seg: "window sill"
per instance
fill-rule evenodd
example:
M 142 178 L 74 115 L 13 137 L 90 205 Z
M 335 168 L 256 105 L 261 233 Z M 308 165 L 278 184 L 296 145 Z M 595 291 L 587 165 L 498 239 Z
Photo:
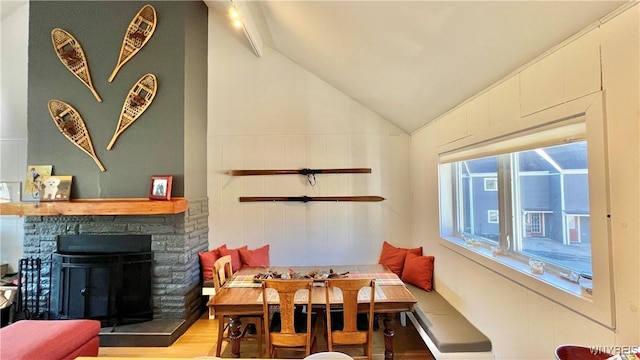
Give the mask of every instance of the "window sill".
M 461 239 L 453 237 L 444 237 L 443 239 L 447 240 L 444 245 L 466 257 L 470 257 L 457 250 L 461 247 L 473 254 L 477 254 L 483 256 L 488 261 L 495 262 L 496 266 L 502 265 L 511 269 L 519 272 L 535 280 L 546 283 L 549 285 L 562 290 L 570 294 L 589 300 L 590 298 L 582 295 L 580 284 L 571 282 L 561 277 L 557 272 L 549 271 L 545 269 L 544 273 L 539 275 L 531 273 L 529 265 L 507 255 L 503 256 L 493 256 L 491 250 L 483 246 L 479 246 L 475 247 L 466 245 Z M 491 269 L 501 274 L 504 273 L 503 268 L 499 269 Z M 452 243 L 452 246 L 447 246 L 447 243 Z
M 588 297 L 582 294 L 580 285 L 569 281 L 555 274 L 546 271 L 541 275 L 535 275 L 531 273 L 528 265 L 507 256 L 494 257 L 488 248 L 481 246 L 473 247 L 465 245 L 465 242 L 458 238 L 441 236 L 440 245 L 478 264 L 499 275 L 524 287 L 572 311 L 579 313 L 587 318 L 611 329 L 616 328 L 599 319 L 590 309 L 597 307 L 592 297 Z

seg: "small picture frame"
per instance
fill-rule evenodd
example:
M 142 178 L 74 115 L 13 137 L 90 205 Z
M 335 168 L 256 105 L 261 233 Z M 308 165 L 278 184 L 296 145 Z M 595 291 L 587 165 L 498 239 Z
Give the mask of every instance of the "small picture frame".
M 43 189 L 42 187 L 43 185 L 42 181 L 44 178 L 44 176 L 50 176 L 52 172 L 53 165 L 29 165 L 27 168 L 26 180 L 23 184 L 22 197 L 22 201 L 40 201 Z
M 173 176 L 167 175 L 155 175 L 151 177 L 149 193 L 149 199 L 156 200 L 170 200 L 171 197 L 172 181 Z
M 41 180 L 40 189 L 40 201 L 69 201 L 70 199 L 71 188 L 73 176 L 69 175 L 53 175 L 49 176 L 43 175 Z

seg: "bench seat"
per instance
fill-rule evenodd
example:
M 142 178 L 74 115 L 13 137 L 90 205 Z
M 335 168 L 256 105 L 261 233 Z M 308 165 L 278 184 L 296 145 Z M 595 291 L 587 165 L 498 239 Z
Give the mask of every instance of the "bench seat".
M 215 295 L 215 289 L 214 285 L 213 280 L 205 280 L 204 282 L 203 280 L 202 291 L 202 295 L 205 296 L 211 295 Z
M 205 280 L 204 282 L 203 280 L 202 291 L 202 296 L 208 296 L 209 300 L 212 299 L 216 292 L 213 280 Z M 209 319 L 215 319 L 215 315 L 213 312 L 213 308 L 209 306 L 208 311 Z
M 457 358 L 454 356 L 445 356 L 451 353 L 467 353 L 462 358 L 470 358 L 468 353 L 475 353 L 473 358 L 493 359 L 491 341 L 440 295 L 435 290 L 428 292 L 409 284 L 405 284 L 417 300 L 413 313 L 409 314 L 411 320 L 417 328 L 423 329 L 428 338 L 423 340 L 431 342 L 436 349 L 431 349 L 436 359 L 447 358 Z M 435 353 L 440 354 L 438 358 Z

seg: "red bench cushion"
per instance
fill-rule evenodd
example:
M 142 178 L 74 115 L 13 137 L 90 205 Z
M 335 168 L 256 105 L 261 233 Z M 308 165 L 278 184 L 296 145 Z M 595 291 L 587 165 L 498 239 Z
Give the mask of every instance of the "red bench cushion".
M 99 342 L 94 339 L 98 336 L 100 329 L 100 322 L 95 320 L 22 320 L 0 329 L 0 336 L 2 343 L 0 350 L 0 358 L 17 360 L 26 359 L 57 360 L 61 359 L 74 358 L 78 356 L 97 356 L 98 352 Z M 78 349 L 83 349 L 82 354 L 78 354 Z

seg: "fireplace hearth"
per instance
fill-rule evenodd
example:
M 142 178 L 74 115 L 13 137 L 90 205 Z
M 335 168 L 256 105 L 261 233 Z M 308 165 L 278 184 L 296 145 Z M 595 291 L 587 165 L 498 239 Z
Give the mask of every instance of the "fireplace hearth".
M 56 257 L 59 265 L 43 267 L 40 286 L 43 290 L 40 299 L 42 306 L 52 305 L 59 294 L 53 292 L 55 283 L 65 278 L 54 274 L 64 268 L 67 274 L 85 279 L 94 275 L 117 277 L 111 273 L 114 262 L 123 267 L 134 266 L 134 270 L 123 270 L 121 273 L 150 272 L 150 297 L 145 291 L 133 297 L 150 298 L 152 320 L 124 325 L 119 322 L 120 309 L 114 311 L 111 304 L 128 300 L 101 293 L 98 307 L 87 307 L 82 301 L 62 312 L 63 316 L 95 316 L 112 325 L 104 327 L 100 334 L 101 346 L 168 346 L 184 332 L 206 309 L 201 292 L 201 276 L 198 252 L 208 249 L 208 198 L 189 199 L 189 210 L 177 213 L 159 214 L 152 211 L 147 215 L 136 213 L 132 215 L 102 215 L 95 213 L 84 215 L 63 215 L 25 216 L 24 226 L 25 234 L 23 246 L 25 258 L 39 258 L 48 263 Z M 83 236 L 113 236 L 113 240 L 129 236 L 139 236 L 151 238 L 150 243 L 143 248 L 128 241 L 115 240 L 107 242 L 110 249 L 91 249 L 84 241 L 75 242 Z M 143 312 L 146 317 L 147 309 L 134 311 L 129 320 L 135 320 Z M 68 244 L 59 246 L 58 239 L 67 236 L 74 240 Z M 64 300 L 58 300 L 56 306 L 50 309 L 65 309 Z M 97 289 L 84 290 L 85 295 L 96 295 Z M 71 292 L 80 293 L 85 287 L 78 285 Z M 151 262 L 138 257 L 146 257 L 145 253 L 150 253 Z M 135 253 L 123 257 L 122 253 Z M 109 257 L 105 263 L 103 256 Z

